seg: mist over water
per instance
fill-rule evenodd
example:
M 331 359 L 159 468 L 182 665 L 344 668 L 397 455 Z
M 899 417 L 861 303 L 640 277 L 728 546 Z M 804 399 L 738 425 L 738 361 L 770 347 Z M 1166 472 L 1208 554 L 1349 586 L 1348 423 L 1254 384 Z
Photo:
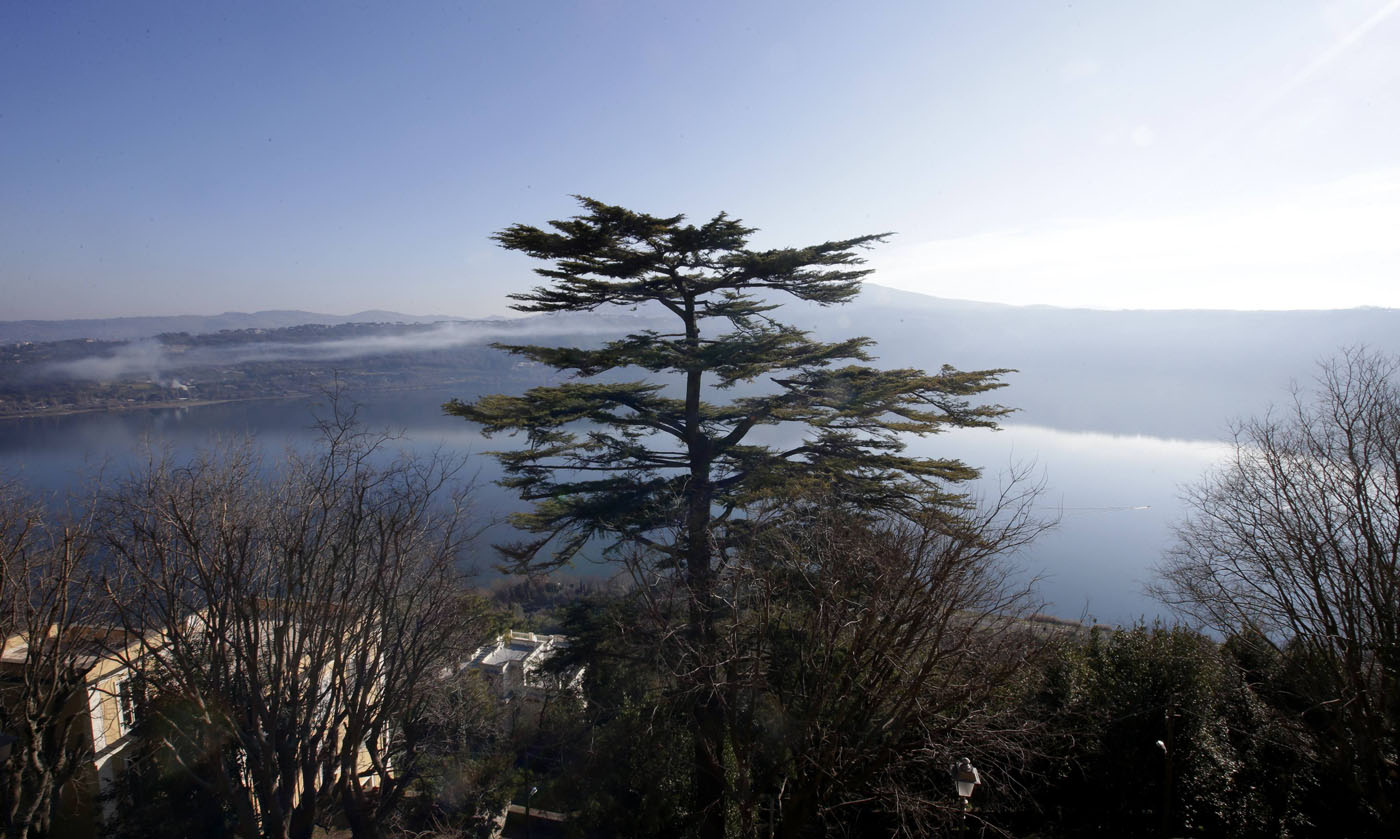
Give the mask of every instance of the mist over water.
M 502 340 L 529 339 L 558 334 L 564 321 L 572 335 L 613 334 L 618 330 L 612 322 L 602 319 L 553 319 L 545 317 L 519 321 L 483 322 L 443 322 L 426 329 L 413 328 L 403 332 L 301 342 L 261 341 L 212 346 L 208 345 L 183 346 L 176 341 L 165 342 L 152 338 L 132 340 L 104 354 L 43 365 L 38 374 L 43 378 L 107 381 L 130 376 L 147 376 L 153 379 L 167 379 L 172 371 L 204 366 L 227 366 L 258 362 L 329 362 L 392 354 L 428 352 Z

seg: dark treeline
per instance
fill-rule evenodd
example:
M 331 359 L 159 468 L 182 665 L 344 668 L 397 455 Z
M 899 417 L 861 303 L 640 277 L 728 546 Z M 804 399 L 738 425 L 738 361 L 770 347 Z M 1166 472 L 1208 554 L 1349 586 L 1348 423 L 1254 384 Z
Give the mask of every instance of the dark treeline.
M 1251 632 L 1216 639 L 1183 627 L 1091 628 L 984 611 L 987 580 L 957 580 L 960 557 L 930 533 L 814 523 L 798 537 L 774 533 L 729 584 L 744 601 L 723 625 L 731 794 L 726 815 L 729 836 L 952 835 L 969 823 L 993 836 L 1390 836 L 1370 784 L 1393 784 L 1393 776 L 1371 777 L 1339 736 L 1357 736 L 1315 651 L 1296 641 L 1277 648 Z M 416 698 L 398 692 L 387 712 L 405 729 L 390 736 L 405 793 L 380 806 L 355 835 L 485 836 L 505 804 L 534 788 L 536 808 L 571 814 L 564 836 L 688 836 L 694 829 L 686 676 L 661 652 L 685 611 L 678 592 L 653 586 L 583 592 L 544 579 L 503 588 L 487 603 L 458 582 L 441 584 L 452 627 L 434 623 L 433 667 L 416 674 Z M 84 835 L 75 818 L 102 821 L 118 836 L 301 836 L 351 825 L 348 799 L 314 748 L 285 780 L 322 777 L 297 824 L 276 822 L 257 804 L 240 812 L 237 798 L 279 788 L 279 769 L 262 780 L 241 776 L 242 752 L 273 718 L 291 755 L 323 720 L 304 716 L 326 700 L 304 693 L 322 678 L 258 663 L 259 682 L 208 672 L 215 653 L 190 636 L 190 670 L 142 669 L 142 654 L 78 629 L 123 623 L 117 613 L 90 596 L 98 582 L 65 560 L 96 537 L 97 517 L 64 520 L 10 498 L 6 508 L 6 634 L 52 622 L 57 633 L 15 666 L 13 641 L 6 644 L 6 703 L 0 730 L 20 736 L 5 771 L 9 836 Z M 504 625 L 563 632 L 572 642 L 555 667 L 586 667 L 582 696 L 560 692 L 531 727 L 507 732 L 498 723 L 502 708 L 474 672 L 443 673 Z M 93 772 L 94 748 L 70 727 L 83 724 L 94 649 L 130 658 L 142 696 L 116 783 L 102 788 Z M 234 626 L 299 626 L 311 616 L 257 610 L 263 589 L 214 575 Z M 332 674 L 337 655 L 376 646 L 355 641 L 350 624 L 334 619 L 296 649 Z M 982 775 L 965 815 L 952 783 L 951 764 L 966 755 Z M 240 717 L 251 689 L 283 702 L 271 718 Z M 73 598 L 34 587 L 37 580 L 66 580 Z M 231 545 L 220 545 L 227 571 L 238 558 Z M 165 599 L 179 589 L 171 582 L 150 591 Z M 18 534 L 15 513 L 32 517 Z M 220 656 L 240 657 L 234 642 Z

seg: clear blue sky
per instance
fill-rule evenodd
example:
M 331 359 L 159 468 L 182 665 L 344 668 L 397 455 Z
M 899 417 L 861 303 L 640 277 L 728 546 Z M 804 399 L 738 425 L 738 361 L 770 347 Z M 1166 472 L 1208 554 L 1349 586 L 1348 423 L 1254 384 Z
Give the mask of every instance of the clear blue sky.
M 346 313 L 371 308 L 458 315 L 504 313 L 504 294 L 533 284 L 528 259 L 498 251 L 487 236 L 514 221 L 538 223 L 572 213 L 571 192 L 656 213 L 684 212 L 698 219 L 724 209 L 761 229 L 757 246 L 796 244 L 886 230 L 900 234 L 870 256 L 876 282 L 945 297 L 1103 307 L 1262 307 L 1400 306 L 1400 0 L 1014 3 L 595 2 L 330 3 L 110 2 L 4 3 L 0 19 L 0 319 L 192 313 L 284 308 Z

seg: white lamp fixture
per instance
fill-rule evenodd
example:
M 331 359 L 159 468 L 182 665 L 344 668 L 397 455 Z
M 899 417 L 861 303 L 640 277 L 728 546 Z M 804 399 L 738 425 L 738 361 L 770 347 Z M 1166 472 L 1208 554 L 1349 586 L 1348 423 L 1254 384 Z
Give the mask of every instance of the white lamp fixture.
M 953 767 L 953 773 L 958 795 L 966 801 L 973 793 L 975 787 L 981 784 L 980 773 L 971 763 L 969 758 L 964 757 Z

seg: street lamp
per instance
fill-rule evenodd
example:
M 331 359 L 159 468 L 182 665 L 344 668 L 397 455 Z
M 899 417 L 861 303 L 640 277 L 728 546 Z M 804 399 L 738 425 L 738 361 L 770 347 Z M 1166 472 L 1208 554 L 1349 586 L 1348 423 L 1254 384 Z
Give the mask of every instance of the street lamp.
M 1162 836 L 1170 836 L 1171 818 L 1170 812 L 1172 800 L 1171 796 L 1173 752 L 1163 740 L 1156 740 L 1154 744 L 1163 756 L 1162 806 L 1161 804 Z M 1167 736 L 1170 741 L 1172 734 L 1172 715 L 1168 714 L 1167 719 Z
M 957 793 L 962 798 L 965 808 L 970 808 L 970 799 L 976 786 L 981 785 L 980 774 L 971 763 L 969 758 L 964 757 L 953 766 L 953 772 Z
M 529 839 L 530 833 L 531 797 L 538 792 L 538 786 L 532 786 L 527 793 L 525 808 L 525 839 Z

